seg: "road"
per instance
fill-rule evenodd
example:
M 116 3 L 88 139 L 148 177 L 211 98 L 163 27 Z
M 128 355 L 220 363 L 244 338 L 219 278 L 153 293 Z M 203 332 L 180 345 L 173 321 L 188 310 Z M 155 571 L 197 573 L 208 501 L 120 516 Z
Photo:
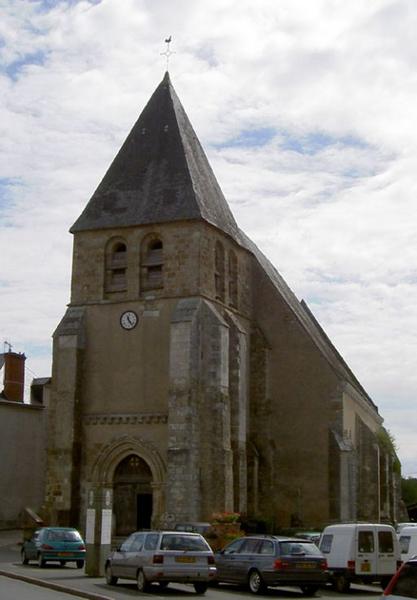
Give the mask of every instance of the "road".
M 69 600 L 73 599 L 78 600 L 77 592 L 82 592 L 109 600 L 129 600 L 135 598 L 145 597 L 157 600 L 170 600 L 198 598 L 192 586 L 171 584 L 164 590 L 159 590 L 156 585 L 150 594 L 139 594 L 134 582 L 123 580 L 116 586 L 109 586 L 105 583 L 104 578 L 94 578 L 86 577 L 82 571 L 69 564 L 64 567 L 52 563 L 43 569 L 32 563 L 28 565 L 22 565 L 20 561 L 20 548 L 14 543 L 7 541 L 2 544 L 0 539 L 0 571 L 10 572 L 18 576 L 42 580 L 60 586 L 64 589 L 71 588 L 75 590 L 75 595 L 53 590 L 26 582 L 8 578 L 0 575 L 0 600 Z M 329 587 L 320 590 L 315 598 L 325 600 L 380 600 L 382 592 L 379 587 L 359 586 L 353 585 L 349 594 L 338 594 Z M 200 597 L 206 600 L 237 600 L 255 598 L 245 589 L 221 584 L 218 588 L 209 588 L 206 594 Z M 306 598 L 296 589 L 271 589 L 258 597 L 279 600 L 302 600 Z

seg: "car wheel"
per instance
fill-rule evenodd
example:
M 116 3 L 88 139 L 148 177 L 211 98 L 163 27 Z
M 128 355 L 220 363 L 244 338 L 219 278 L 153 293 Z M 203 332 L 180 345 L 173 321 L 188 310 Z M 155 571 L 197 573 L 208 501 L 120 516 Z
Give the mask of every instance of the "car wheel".
M 46 562 L 43 558 L 41 554 L 42 553 L 39 553 L 37 558 L 38 566 L 41 568 L 45 567 Z
M 254 569 L 249 573 L 248 580 L 248 585 L 249 589 L 252 593 L 257 594 L 263 593 L 267 589 L 258 570 Z
M 105 570 L 105 575 L 106 583 L 109 585 L 116 585 L 118 580 L 118 578 L 114 576 L 113 576 L 110 564 L 107 564 Z
M 84 566 L 84 560 L 78 560 L 77 559 L 76 564 L 77 569 L 82 569 Z
M 141 592 L 146 592 L 149 588 L 149 584 L 143 571 L 144 570 L 139 570 L 137 574 L 137 589 Z
M 336 575 L 334 581 L 334 586 L 337 592 L 342 593 L 346 593 L 349 591 L 350 587 L 350 581 L 347 579 L 345 575 Z
M 194 585 L 195 592 L 198 594 L 204 594 L 206 591 L 208 587 L 208 584 L 205 582 L 195 582 Z
M 23 565 L 27 565 L 29 562 L 29 561 L 24 550 L 22 550 L 21 555 L 21 560 Z
M 318 590 L 318 587 L 320 586 L 312 585 L 302 585 L 304 586 L 300 586 L 302 592 L 304 596 L 314 596 Z

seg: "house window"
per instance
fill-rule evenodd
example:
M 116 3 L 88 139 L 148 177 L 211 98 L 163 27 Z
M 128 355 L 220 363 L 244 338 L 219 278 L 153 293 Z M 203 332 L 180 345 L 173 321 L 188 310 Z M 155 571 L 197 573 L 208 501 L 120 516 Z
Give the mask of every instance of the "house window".
M 106 264 L 105 287 L 105 292 L 119 292 L 127 290 L 127 248 L 125 243 L 120 241 L 113 242 L 110 243 L 106 252 Z
M 223 245 L 217 240 L 215 248 L 215 298 L 224 301 L 225 297 L 225 254 Z
M 162 288 L 163 286 L 163 245 L 161 239 L 152 237 L 154 238 L 145 240 L 142 248 L 141 259 L 141 290 L 144 291 Z
M 229 303 L 234 307 L 238 307 L 238 267 L 237 258 L 235 252 L 231 251 L 229 253 L 229 264 L 228 262 L 229 270 Z

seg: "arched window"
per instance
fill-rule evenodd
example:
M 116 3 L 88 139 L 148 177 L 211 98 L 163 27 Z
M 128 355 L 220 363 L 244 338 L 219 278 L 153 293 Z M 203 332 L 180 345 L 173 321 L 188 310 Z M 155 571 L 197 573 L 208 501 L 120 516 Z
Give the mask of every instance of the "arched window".
M 215 247 L 215 295 L 218 300 L 224 301 L 225 297 L 225 255 L 224 248 L 221 242 L 217 241 Z
M 119 292 L 127 290 L 127 247 L 125 242 L 112 240 L 108 246 L 106 253 L 106 264 L 105 287 L 105 292 Z
M 159 238 L 153 237 L 150 239 L 148 238 L 144 240 L 141 255 L 141 290 L 144 291 L 162 288 L 163 286 L 163 243 Z
M 229 253 L 229 289 L 229 302 L 231 306 L 236 307 L 238 306 L 238 266 L 237 257 L 234 251 L 230 250 Z

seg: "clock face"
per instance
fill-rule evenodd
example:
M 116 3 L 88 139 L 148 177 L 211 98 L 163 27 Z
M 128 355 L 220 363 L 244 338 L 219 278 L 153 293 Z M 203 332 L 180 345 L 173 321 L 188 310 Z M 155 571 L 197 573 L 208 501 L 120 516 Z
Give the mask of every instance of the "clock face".
M 121 315 L 120 319 L 120 323 L 123 328 L 129 330 L 133 329 L 137 324 L 138 322 L 138 318 L 137 314 L 133 311 L 126 311 Z

